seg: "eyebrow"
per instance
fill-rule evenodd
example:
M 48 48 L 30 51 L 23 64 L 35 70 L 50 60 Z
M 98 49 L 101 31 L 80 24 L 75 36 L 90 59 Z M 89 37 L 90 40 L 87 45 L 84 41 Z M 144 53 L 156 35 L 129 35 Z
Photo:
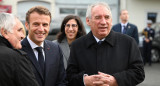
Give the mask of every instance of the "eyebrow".
M 19 31 L 23 29 L 21 26 L 18 30 Z

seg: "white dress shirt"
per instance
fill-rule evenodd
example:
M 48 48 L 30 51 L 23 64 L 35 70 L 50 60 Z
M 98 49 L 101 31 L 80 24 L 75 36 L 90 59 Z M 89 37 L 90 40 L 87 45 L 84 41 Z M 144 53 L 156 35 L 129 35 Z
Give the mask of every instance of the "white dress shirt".
M 41 42 L 43 43 L 39 46 L 35 44 L 32 40 L 31 41 L 28 35 L 27 37 L 28 41 L 36 57 L 36 58 L 38 62 L 38 51 L 34 48 L 38 47 L 42 47 L 43 57 L 44 55 L 44 60 L 45 62 L 45 58 L 44 47 L 44 42 Z
M 124 24 L 122 22 L 121 25 L 121 33 L 123 33 L 124 27 L 125 26 L 126 27 L 128 23 L 128 22 Z

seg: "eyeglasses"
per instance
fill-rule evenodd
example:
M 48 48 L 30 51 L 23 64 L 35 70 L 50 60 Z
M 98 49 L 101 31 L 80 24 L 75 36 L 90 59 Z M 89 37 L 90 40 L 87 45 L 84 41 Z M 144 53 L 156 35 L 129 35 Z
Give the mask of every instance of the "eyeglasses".
M 79 25 L 75 24 L 65 24 L 66 29 L 67 28 L 70 28 L 71 25 L 73 29 L 74 28 L 75 28 Z

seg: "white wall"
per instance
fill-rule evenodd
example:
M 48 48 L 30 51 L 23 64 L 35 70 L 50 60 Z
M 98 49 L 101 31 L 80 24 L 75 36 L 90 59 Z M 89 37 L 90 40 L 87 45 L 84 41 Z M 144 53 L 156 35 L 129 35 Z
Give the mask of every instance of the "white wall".
M 24 15 L 26 12 L 27 10 L 28 12 L 28 9 L 36 5 L 42 5 L 48 8 L 51 12 L 52 16 L 54 16 L 55 11 L 54 6 L 55 8 L 55 0 L 3 0 L 0 4 L 7 5 L 11 5 L 12 7 L 12 13 L 16 15 L 20 15 L 22 14 L 22 17 L 24 17 Z M 29 4 L 28 5 L 29 2 L 34 2 Z M 20 18 L 22 19 L 24 18 L 21 18 L 21 15 Z M 22 3 L 25 2 L 26 1 L 26 3 Z M 19 4 L 20 3 L 22 4 Z
M 156 12 L 158 13 L 159 11 L 159 13 L 157 17 L 157 21 L 159 21 L 158 17 L 159 15 L 160 17 L 160 0 L 126 0 L 126 7 L 129 12 L 130 17 L 129 21 L 134 24 L 138 26 L 139 33 L 140 32 L 142 31 L 144 27 L 146 27 L 147 16 L 147 12 Z

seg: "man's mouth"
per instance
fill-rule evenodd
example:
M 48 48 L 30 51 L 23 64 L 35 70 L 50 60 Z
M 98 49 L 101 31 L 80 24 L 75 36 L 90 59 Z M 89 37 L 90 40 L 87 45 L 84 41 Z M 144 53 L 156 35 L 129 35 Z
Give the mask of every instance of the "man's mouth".
M 36 35 L 40 36 L 45 35 L 42 33 Z
M 99 27 L 99 29 L 107 29 L 109 27 Z

